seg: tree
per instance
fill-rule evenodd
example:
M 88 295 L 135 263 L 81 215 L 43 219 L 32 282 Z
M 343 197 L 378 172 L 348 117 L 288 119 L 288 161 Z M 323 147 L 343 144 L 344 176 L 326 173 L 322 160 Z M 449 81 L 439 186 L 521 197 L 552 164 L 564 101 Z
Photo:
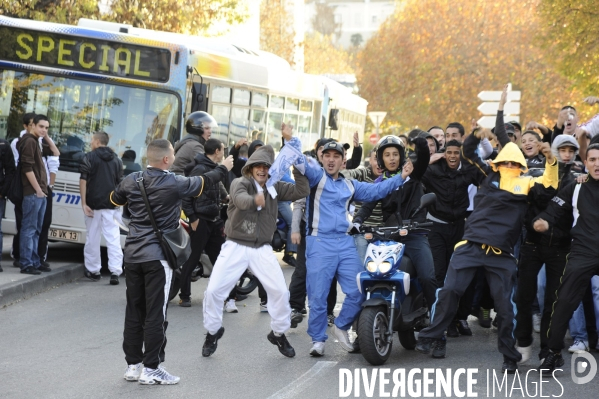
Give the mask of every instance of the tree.
M 560 106 L 583 99 L 578 91 L 571 89 L 572 81 L 561 76 L 533 40 L 540 24 L 537 14 L 537 0 L 508 0 L 501 2 L 486 0 L 407 0 L 381 27 L 360 53 L 357 62 L 357 77 L 361 95 L 369 101 L 369 108 L 388 111 L 387 122 L 397 124 L 406 129 L 418 126 L 425 129 L 433 125 L 443 125 L 458 120 L 468 127 L 470 118 L 479 118 L 477 94 L 483 90 L 501 90 L 505 83 L 511 82 L 515 90 L 522 90 L 520 121 L 535 120 L 553 125 Z M 582 117 L 588 116 L 590 110 L 582 108 Z
M 0 0 L 0 12 L 7 16 L 61 23 L 76 24 L 79 18 L 83 17 L 121 23 L 148 29 L 189 34 L 201 34 L 207 31 L 209 27 L 220 22 L 231 24 L 240 23 L 248 17 L 244 0 L 111 0 L 110 5 L 110 11 L 106 14 L 101 14 L 98 5 L 98 0 Z
M 11 17 L 47 21 L 75 25 L 80 18 L 98 19 L 100 14 L 97 0 L 23 0 L 19 1 L 9 0 L 0 0 L 0 14 Z
M 331 36 L 335 35 L 337 38 L 339 37 L 342 24 L 343 23 L 335 21 L 335 16 L 334 12 L 336 7 L 331 7 L 324 3 L 315 3 L 315 14 L 311 21 L 313 29 L 318 32 L 325 36 Z
M 599 75 L 596 70 L 599 62 L 599 26 L 597 22 L 599 15 L 596 0 L 579 0 L 575 2 L 568 0 L 542 0 L 539 8 L 541 17 L 544 22 L 542 32 L 538 35 L 550 60 L 554 61 L 562 73 L 567 77 L 573 80 L 580 89 L 588 94 L 598 95 L 599 91 Z
M 271 52 L 288 61 L 293 66 L 293 61 L 295 46 L 294 41 L 295 35 L 295 31 L 293 27 L 293 17 L 287 9 L 285 0 L 262 0 L 260 11 L 260 48 L 265 51 Z
M 304 69 L 306 73 L 315 74 L 353 74 L 354 72 L 351 63 L 350 55 L 342 49 L 334 46 L 330 36 L 325 36 L 315 31 L 314 33 L 306 35 L 304 48 L 305 60 L 305 64 Z

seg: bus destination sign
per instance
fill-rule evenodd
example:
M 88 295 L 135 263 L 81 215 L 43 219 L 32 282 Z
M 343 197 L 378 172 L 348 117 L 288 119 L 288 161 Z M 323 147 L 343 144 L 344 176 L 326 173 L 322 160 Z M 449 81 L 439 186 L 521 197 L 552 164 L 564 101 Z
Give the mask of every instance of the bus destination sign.
M 169 78 L 171 54 L 168 49 L 150 47 L 86 37 L 79 37 L 61 34 L 1 26 L 0 31 L 3 46 L 0 47 L 0 60 L 92 73 L 141 80 L 160 82 L 167 82 Z

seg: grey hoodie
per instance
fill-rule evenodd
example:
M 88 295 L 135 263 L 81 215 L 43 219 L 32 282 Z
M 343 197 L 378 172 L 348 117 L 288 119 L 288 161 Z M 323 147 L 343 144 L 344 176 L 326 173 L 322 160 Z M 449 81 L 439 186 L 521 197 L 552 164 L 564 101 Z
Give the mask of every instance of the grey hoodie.
M 183 139 L 177 142 L 174 148 L 175 152 L 175 160 L 170 169 L 170 171 L 178 175 L 183 175 L 186 167 L 194 162 L 194 159 L 197 154 L 204 154 L 205 152 L 203 145 L 205 142 L 204 138 L 200 136 L 191 134 L 187 134 Z
M 265 206 L 258 210 L 255 201 L 255 197 L 259 192 L 251 172 L 251 166 L 258 163 L 273 164 L 274 160 L 274 151 L 270 144 L 257 149 L 250 157 L 242 170 L 242 177 L 236 179 L 231 183 L 230 200 L 228 211 L 228 219 L 225 226 L 225 232 L 227 239 L 246 246 L 257 248 L 271 243 L 273 235 L 276 229 L 276 224 L 278 209 L 278 200 L 285 201 L 294 201 L 308 196 L 310 189 L 308 179 L 294 168 L 293 172 L 295 180 L 295 184 L 283 182 L 277 182 L 274 187 L 278 195 L 274 200 L 264 187 Z

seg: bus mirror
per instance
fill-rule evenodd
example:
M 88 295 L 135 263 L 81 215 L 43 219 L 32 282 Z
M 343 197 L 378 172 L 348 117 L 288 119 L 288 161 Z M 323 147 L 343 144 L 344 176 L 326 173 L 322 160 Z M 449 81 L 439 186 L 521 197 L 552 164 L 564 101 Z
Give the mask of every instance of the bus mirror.
M 193 83 L 192 90 L 192 97 L 191 112 L 200 111 L 207 112 L 208 107 L 206 95 L 207 91 L 207 85 L 200 83 Z

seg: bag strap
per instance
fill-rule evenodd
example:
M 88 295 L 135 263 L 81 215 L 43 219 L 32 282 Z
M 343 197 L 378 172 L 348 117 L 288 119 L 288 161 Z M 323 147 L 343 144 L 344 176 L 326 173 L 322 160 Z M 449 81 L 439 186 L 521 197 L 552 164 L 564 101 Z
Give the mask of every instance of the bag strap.
M 147 195 L 143 181 L 143 172 L 139 172 L 136 181 L 140 190 L 143 199 L 152 225 L 155 233 L 159 239 L 162 239 L 162 233 L 158 227 L 155 221 L 150 205 L 148 200 Z

